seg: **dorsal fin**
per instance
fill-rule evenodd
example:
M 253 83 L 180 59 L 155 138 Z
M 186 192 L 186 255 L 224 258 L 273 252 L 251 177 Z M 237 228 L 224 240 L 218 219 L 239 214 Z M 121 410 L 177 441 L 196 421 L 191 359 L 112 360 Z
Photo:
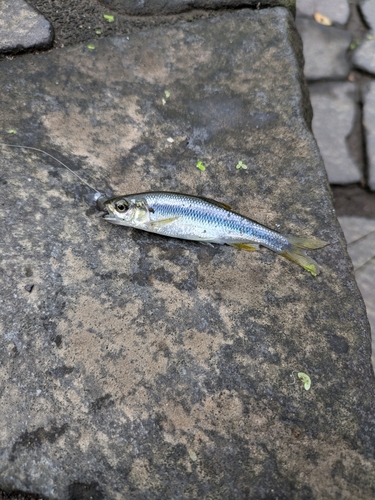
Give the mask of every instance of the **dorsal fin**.
M 209 202 L 227 210 L 232 210 L 232 207 L 227 204 L 220 202 L 210 198 L 204 197 L 200 197 L 203 199 Z

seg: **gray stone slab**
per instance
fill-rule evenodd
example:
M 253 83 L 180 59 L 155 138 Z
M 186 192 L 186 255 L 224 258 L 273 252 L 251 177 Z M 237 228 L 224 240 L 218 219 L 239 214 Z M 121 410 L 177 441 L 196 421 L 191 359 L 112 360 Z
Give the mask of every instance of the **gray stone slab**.
M 353 55 L 353 65 L 357 68 L 373 74 L 375 74 L 375 38 L 365 39 L 361 44 L 355 51 Z
M 32 49 L 45 49 L 51 46 L 53 39 L 53 29 L 51 23 L 23 0 L 0 0 L 0 53 L 16 53 Z
M 334 23 L 341 25 L 346 24 L 349 18 L 350 12 L 350 8 L 347 0 L 297 0 L 296 4 L 297 16 L 307 16 L 313 18 L 315 11 L 329 18 Z
M 375 40 L 372 32 L 362 41 L 362 43 L 356 50 L 353 56 L 353 63 L 355 67 L 373 74 L 375 74 Z M 368 26 L 373 30 L 375 30 L 375 2 L 372 0 L 361 2 L 360 6 L 362 14 Z
M 356 270 L 355 274 L 357 283 L 365 303 L 372 334 L 372 363 L 375 367 L 375 246 L 374 242 L 375 226 L 375 220 L 362 217 L 346 216 L 342 216 L 338 218 L 346 239 L 349 245 L 348 250 L 353 262 L 353 265 Z M 360 257 L 364 257 L 360 266 L 358 265 Z
M 343 230 L 346 240 L 348 244 L 352 243 L 358 240 L 375 231 L 375 219 L 369 219 L 364 217 L 354 216 L 341 216 L 337 218 Z M 374 252 L 375 255 L 375 249 Z
M 227 247 L 200 245 L 106 224 L 86 202 L 89 190 L 53 161 L 34 152 L 1 148 L 0 162 L 2 210 L 0 316 L 0 488 L 38 493 L 53 499 L 82 498 L 82 492 L 94 498 L 263 498 L 267 497 L 364 498 L 372 495 L 375 478 L 373 451 L 375 447 L 374 379 L 370 364 L 370 333 L 363 302 L 356 286 L 343 235 L 335 217 L 324 167 L 310 128 L 311 110 L 302 72 L 302 53 L 291 13 L 281 8 L 237 12 L 208 20 L 152 30 L 123 38 L 107 38 L 93 43 L 95 50 L 83 45 L 2 63 L 0 75 L 0 102 L 3 130 L 15 130 L 6 139 L 49 150 L 100 190 L 111 189 L 119 194 L 159 189 L 184 192 L 216 198 L 281 232 L 321 237 L 332 244 L 313 253 L 323 272 L 316 278 L 271 251 L 243 252 Z M 296 375 L 300 370 L 311 377 L 311 388 L 307 392 Z M 204 173 L 195 167 L 198 159 L 206 165 Z M 249 168 L 236 170 L 239 160 Z
M 360 4 L 360 9 L 364 19 L 367 24 L 370 28 L 375 29 L 375 4 L 374 0 L 363 0 Z
M 375 82 L 369 82 L 367 92 L 364 93 L 364 104 L 363 119 L 366 141 L 366 149 L 368 170 L 367 175 L 368 186 L 369 186 L 371 190 L 375 191 Z
M 305 75 L 308 80 L 331 79 L 337 79 L 346 78 L 350 70 L 350 65 L 346 54 L 351 42 L 351 34 L 348 32 L 333 26 L 324 26 L 319 24 L 313 20 L 301 18 L 297 18 L 297 28 L 302 38 L 305 63 Z
M 367 263 L 373 258 L 375 258 L 375 228 L 374 231 L 364 236 L 363 238 L 348 245 L 348 252 L 352 260 L 354 269 L 355 271 L 363 266 Z
M 309 85 L 311 101 L 313 108 L 314 115 L 313 122 L 313 131 L 323 157 L 329 180 L 331 184 L 348 184 L 360 181 L 363 175 L 359 168 L 350 156 L 346 140 L 350 133 L 353 127 L 357 103 L 356 89 L 354 84 L 349 82 L 332 82 L 328 83 Z
M 259 8 L 283 6 L 295 13 L 295 0 L 144 0 L 140 1 L 128 0 L 98 0 L 103 4 L 122 13 L 132 15 L 150 15 L 175 14 L 188 11 L 194 9 L 211 9 L 247 7 Z

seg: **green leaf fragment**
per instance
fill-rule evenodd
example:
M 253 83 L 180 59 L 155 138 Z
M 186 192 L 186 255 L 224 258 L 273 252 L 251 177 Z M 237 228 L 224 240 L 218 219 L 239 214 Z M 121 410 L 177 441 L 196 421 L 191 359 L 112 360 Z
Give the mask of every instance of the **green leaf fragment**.
M 93 50 L 95 49 L 95 46 L 93 44 L 89 44 L 87 47 L 88 49 Z
M 366 38 L 369 40 L 372 40 L 374 38 L 374 34 L 368 34 Z
M 98 36 L 99 35 L 102 33 L 100 29 L 96 29 L 95 32 Z
M 303 382 L 305 390 L 309 390 L 311 386 L 311 381 L 310 377 L 306 374 L 302 372 L 298 372 L 298 378 Z
M 205 171 L 206 169 L 205 165 L 200 161 L 198 161 L 196 165 L 197 168 L 202 171 Z
M 189 450 L 189 456 L 192 461 L 196 461 L 197 460 L 197 456 L 195 452 L 191 450 Z
M 168 98 L 170 97 L 170 92 L 168 90 L 164 90 L 166 91 L 164 92 L 167 99 Z
M 7 132 L 7 133 L 12 134 L 17 134 L 17 131 L 14 129 L 9 129 Z
M 241 161 L 240 160 L 236 166 L 236 169 L 246 169 L 248 168 L 246 164 L 245 164 Z
M 360 44 L 360 41 L 359 40 L 355 40 L 350 44 L 349 49 L 352 50 L 356 49 Z
M 113 15 L 105 14 L 103 15 L 104 19 L 105 19 L 110 23 L 114 21 L 114 17 Z

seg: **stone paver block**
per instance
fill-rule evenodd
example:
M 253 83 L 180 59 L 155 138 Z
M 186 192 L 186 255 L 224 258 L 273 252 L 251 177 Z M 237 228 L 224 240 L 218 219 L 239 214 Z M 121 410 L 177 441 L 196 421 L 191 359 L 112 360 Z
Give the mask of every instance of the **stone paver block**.
M 362 43 L 356 50 L 353 56 L 353 63 L 355 67 L 359 69 L 364 70 L 370 73 L 375 74 L 375 39 L 374 38 L 370 39 L 365 39 Z
M 375 231 L 375 219 L 368 219 L 363 217 L 355 216 L 340 216 L 338 219 L 343 230 L 346 240 L 348 244 L 355 242 L 358 240 Z M 375 256 L 375 250 L 374 253 Z
M 346 24 L 349 18 L 350 12 L 349 4 L 347 0 L 297 0 L 296 4 L 297 12 L 297 16 L 304 16 L 313 17 L 315 12 L 317 12 L 329 18 L 334 23 L 342 25 Z
M 356 270 L 355 274 L 357 283 L 363 297 L 365 303 L 372 334 L 372 363 L 375 367 L 375 241 L 375 219 L 369 219 L 362 217 L 342 216 L 338 219 L 343 230 L 348 246 L 349 255 L 351 256 L 354 268 Z
M 140 2 L 132 0 L 100 0 L 101 3 L 120 12 L 131 15 L 147 15 L 174 14 L 191 10 L 192 9 L 211 9 L 247 7 L 259 8 L 283 6 L 295 13 L 295 0 L 144 0 Z
M 355 52 L 353 56 L 353 64 L 358 68 L 366 71 L 370 73 L 375 74 L 375 40 L 371 32 L 369 40 L 366 36 L 359 48 Z M 364 18 L 369 27 L 374 31 L 375 29 L 375 2 L 372 0 L 368 0 L 360 3 L 360 7 Z
M 318 84 L 310 85 L 309 90 L 314 113 L 313 124 L 313 131 L 322 154 L 328 175 L 329 180 L 331 184 L 345 184 L 354 183 L 360 181 L 363 175 L 350 156 L 346 141 L 353 127 L 357 102 L 356 89 L 354 84 L 349 82 L 331 82 L 333 83 Z
M 54 499 L 82 498 L 82 492 L 93 498 L 275 498 L 338 498 L 371 497 L 375 480 L 375 395 L 368 322 L 333 207 L 323 164 L 310 128 L 311 110 L 302 70 L 302 53 L 292 15 L 284 8 L 242 11 L 199 22 L 159 28 L 120 38 L 107 38 L 94 42 L 95 50 L 83 45 L 2 63 L 0 78 L 0 103 L 3 130 L 16 130 L 7 139 L 49 150 L 100 190 L 115 189 L 116 194 L 162 189 L 212 197 L 232 205 L 237 210 L 283 232 L 321 237 L 332 244 L 313 253 L 323 272 L 316 278 L 271 251 L 243 252 L 230 248 L 176 240 L 106 224 L 85 201 L 90 191 L 47 156 L 1 146 L 0 164 L 1 234 L 0 341 L 0 488 L 32 492 Z M 296 375 L 300 370 L 311 377 L 311 388 L 307 392 Z M 196 168 L 198 159 L 206 165 L 204 173 Z M 248 169 L 235 169 L 240 159 Z
M 51 24 L 40 14 L 23 0 L 0 0 L 0 53 L 16 53 L 32 49 L 45 49 L 51 46 L 53 39 L 53 29 Z
M 364 95 L 364 104 L 363 119 L 366 142 L 366 147 L 368 170 L 368 185 L 371 190 L 375 191 L 375 82 L 370 82 L 367 92 Z
M 365 0 L 360 3 L 360 8 L 365 21 L 370 28 L 375 29 L 375 2 L 372 0 Z
M 361 239 L 348 245 L 348 252 L 352 260 L 354 269 L 355 271 L 371 260 L 373 258 L 375 258 L 375 228 L 373 232 L 365 236 Z M 374 298 L 375 301 L 375 295 Z
M 305 75 L 308 80 L 333 79 L 346 78 L 350 70 L 350 66 L 346 54 L 351 42 L 351 34 L 345 30 L 331 26 L 324 26 L 319 24 L 313 20 L 301 18 L 297 18 L 297 27 L 303 42 L 305 62 Z

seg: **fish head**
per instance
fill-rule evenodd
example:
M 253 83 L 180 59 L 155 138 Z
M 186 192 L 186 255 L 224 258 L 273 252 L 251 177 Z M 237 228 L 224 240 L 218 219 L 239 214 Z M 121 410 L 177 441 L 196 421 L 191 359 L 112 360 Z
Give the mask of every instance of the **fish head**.
M 98 207 L 101 211 L 98 215 L 108 222 L 114 224 L 135 227 L 140 227 L 145 223 L 149 221 L 149 213 L 147 205 L 144 200 L 134 199 L 124 196 L 121 196 L 104 200 L 99 199 L 97 203 Z

